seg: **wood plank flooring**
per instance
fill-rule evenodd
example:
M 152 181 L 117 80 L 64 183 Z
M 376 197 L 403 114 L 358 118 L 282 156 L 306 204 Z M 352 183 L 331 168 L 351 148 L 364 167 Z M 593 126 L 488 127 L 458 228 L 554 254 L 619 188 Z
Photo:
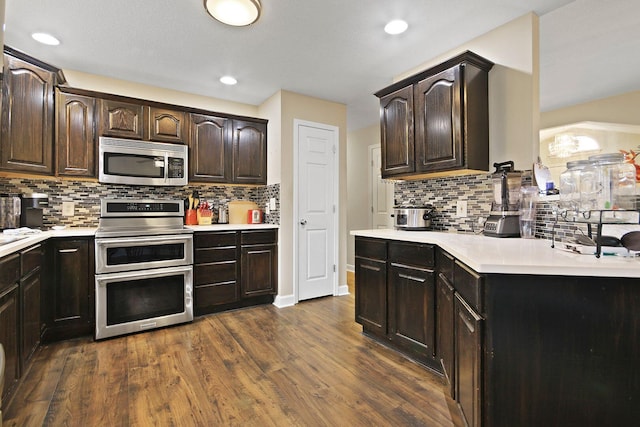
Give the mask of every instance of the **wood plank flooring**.
M 462 422 L 455 404 L 446 395 L 442 380 L 414 362 L 362 335 L 360 326 L 354 322 L 354 300 L 352 296 L 318 298 L 282 310 L 268 305 L 202 317 L 192 323 L 98 342 L 87 338 L 43 346 L 37 353 L 33 364 L 9 405 L 4 411 L 4 426 L 299 426 L 461 426 Z

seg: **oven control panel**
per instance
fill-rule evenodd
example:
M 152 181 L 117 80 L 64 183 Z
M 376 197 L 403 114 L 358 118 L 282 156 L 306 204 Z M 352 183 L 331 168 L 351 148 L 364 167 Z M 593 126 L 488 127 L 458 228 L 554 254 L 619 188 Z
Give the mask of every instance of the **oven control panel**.
M 146 215 L 163 216 L 182 216 L 184 212 L 183 202 L 172 200 L 140 200 L 118 199 L 103 199 L 101 202 L 101 217 L 116 216 L 142 216 Z

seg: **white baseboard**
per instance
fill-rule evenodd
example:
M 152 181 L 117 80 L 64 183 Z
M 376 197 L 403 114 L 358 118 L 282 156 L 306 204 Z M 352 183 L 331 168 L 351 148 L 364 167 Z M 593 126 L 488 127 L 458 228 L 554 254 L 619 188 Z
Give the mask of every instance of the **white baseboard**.
M 350 294 L 349 289 L 347 285 L 340 285 L 338 289 L 338 293 L 337 296 L 341 296 L 348 295 Z
M 285 296 L 277 295 L 275 298 L 273 303 L 276 307 L 281 308 L 292 306 L 296 304 L 295 300 L 295 296 L 293 294 L 289 295 L 283 295 Z

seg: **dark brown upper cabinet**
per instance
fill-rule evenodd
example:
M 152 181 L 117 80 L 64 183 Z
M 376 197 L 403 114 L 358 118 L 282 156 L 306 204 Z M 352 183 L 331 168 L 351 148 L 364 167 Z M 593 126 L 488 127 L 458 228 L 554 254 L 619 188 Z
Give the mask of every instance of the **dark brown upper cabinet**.
M 100 135 L 152 141 L 187 144 L 187 112 L 152 106 L 144 105 L 142 101 L 138 103 L 128 102 L 112 99 L 102 99 L 100 115 Z
M 223 183 L 231 181 L 231 158 L 227 153 L 226 145 L 229 120 L 227 118 L 198 114 L 191 114 L 190 154 L 189 179 L 201 182 Z
M 190 153 L 190 180 L 201 182 L 244 184 L 267 184 L 266 144 L 267 125 L 265 121 L 231 119 L 222 117 L 198 114 L 191 114 Z
M 267 127 L 266 123 L 243 120 L 233 120 L 232 125 L 232 162 L 233 166 L 232 175 L 232 182 L 238 184 L 266 184 L 267 180 L 267 151 L 266 147 L 267 141 Z
M 0 168 L 6 170 L 42 174 L 53 174 L 54 100 L 54 88 L 56 83 L 64 79 L 61 72 L 57 69 L 9 48 L 5 48 L 4 61 L 4 77 L 2 83 L 2 112 L 1 116 L 2 126 L 0 150 Z
M 56 89 L 56 141 L 57 163 L 56 171 L 58 175 L 94 177 L 96 175 L 95 162 L 95 107 L 96 101 L 94 97 L 66 93 Z
M 136 139 L 144 139 L 145 118 L 143 105 L 107 99 L 100 100 L 100 136 L 106 136 Z
M 448 174 L 459 174 L 489 170 L 488 73 L 493 63 L 471 52 L 467 51 L 443 63 L 394 84 L 376 93 L 380 100 L 382 171 L 383 178 L 418 178 Z
M 187 144 L 187 126 L 186 122 L 187 114 L 182 111 L 178 111 L 160 108 L 152 106 L 148 108 L 149 114 L 149 126 L 148 139 L 153 141 Z
M 381 143 L 382 169 L 389 175 L 395 175 L 415 172 L 414 130 L 413 91 L 413 86 L 407 86 L 385 96 L 380 99 Z

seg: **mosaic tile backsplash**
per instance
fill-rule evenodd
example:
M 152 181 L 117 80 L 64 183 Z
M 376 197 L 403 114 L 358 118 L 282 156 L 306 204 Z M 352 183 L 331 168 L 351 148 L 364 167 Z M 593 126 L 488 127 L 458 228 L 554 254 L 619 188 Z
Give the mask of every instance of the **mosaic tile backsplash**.
M 396 205 L 417 206 L 432 205 L 435 209 L 432 225 L 433 230 L 480 233 L 484 222 L 490 213 L 492 198 L 492 185 L 491 174 L 480 174 L 452 177 L 447 177 L 424 180 L 395 182 L 394 196 Z M 555 220 L 555 204 L 551 202 L 539 202 L 537 205 L 535 234 L 537 238 L 551 239 Z M 586 227 L 580 224 L 564 223 L 558 223 L 555 227 L 555 239 L 564 240 L 566 236 L 573 235 L 576 229 L 580 228 L 586 231 Z M 467 200 L 467 218 L 456 218 L 456 207 L 458 200 Z M 523 185 L 531 185 L 531 171 L 524 171 L 523 176 Z
M 280 185 L 276 184 L 260 187 L 215 185 L 194 183 L 184 187 L 156 187 L 102 184 L 94 181 L 79 181 L 63 179 L 0 178 L 0 194 L 17 195 L 28 193 L 46 193 L 49 197 L 49 206 L 44 211 L 44 226 L 48 228 L 54 225 L 63 225 L 79 227 L 97 227 L 100 213 L 100 200 L 104 198 L 159 199 L 184 199 L 194 191 L 198 191 L 201 199 L 205 199 L 214 206 L 214 216 L 213 221 L 217 223 L 217 207 L 234 200 L 249 200 L 257 203 L 263 211 L 270 198 L 276 198 L 276 209 L 264 214 L 265 222 L 271 224 L 279 224 L 280 217 L 279 213 L 280 205 L 279 201 Z M 74 216 L 62 216 L 62 202 L 74 202 L 75 206 Z

